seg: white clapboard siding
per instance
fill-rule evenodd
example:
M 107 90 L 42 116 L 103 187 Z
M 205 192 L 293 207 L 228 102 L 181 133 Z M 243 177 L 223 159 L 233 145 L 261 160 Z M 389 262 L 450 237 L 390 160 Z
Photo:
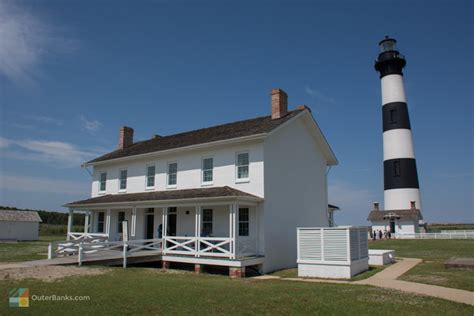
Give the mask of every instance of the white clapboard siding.
M 348 262 L 368 258 L 368 250 L 367 227 L 360 227 L 344 226 L 342 227 L 303 228 L 297 228 L 297 233 L 298 261 L 313 262 L 313 261 L 322 262 Z

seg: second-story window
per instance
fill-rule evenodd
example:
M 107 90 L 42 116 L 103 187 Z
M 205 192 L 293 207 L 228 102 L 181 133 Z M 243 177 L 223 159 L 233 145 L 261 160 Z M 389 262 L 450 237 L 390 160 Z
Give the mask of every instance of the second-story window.
M 249 155 L 248 151 L 243 153 L 238 153 L 237 155 L 236 168 L 236 172 L 237 180 L 248 180 L 249 178 Z
M 106 191 L 106 184 L 107 178 L 107 174 L 106 172 L 102 172 L 101 174 L 100 172 L 100 180 L 99 187 L 99 191 L 104 192 Z
M 204 158 L 202 161 L 202 183 L 205 184 L 211 184 L 213 181 L 213 158 Z
M 120 191 L 125 191 L 127 187 L 127 170 L 120 170 L 119 188 Z
M 173 163 L 169 163 L 168 166 L 168 177 L 167 182 L 168 186 L 176 186 L 177 184 L 177 163 L 175 162 Z
M 155 165 L 149 165 L 148 167 L 147 165 L 147 169 L 146 186 L 148 188 L 153 188 L 155 185 Z

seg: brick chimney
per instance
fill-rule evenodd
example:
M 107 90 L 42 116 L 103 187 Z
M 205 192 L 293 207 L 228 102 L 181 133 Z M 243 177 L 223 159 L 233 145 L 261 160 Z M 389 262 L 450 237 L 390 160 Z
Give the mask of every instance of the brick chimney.
M 282 89 L 276 88 L 271 90 L 271 103 L 272 115 L 272 119 L 278 119 L 285 116 L 288 112 L 288 97 L 286 93 Z
M 128 126 L 124 126 L 120 129 L 119 136 L 119 142 L 118 149 L 123 149 L 128 147 L 132 145 L 133 143 L 133 135 L 134 131 L 133 128 L 127 127 Z
M 416 202 L 415 201 L 411 201 L 410 204 L 410 206 L 411 210 L 415 210 L 416 208 Z
M 379 203 L 377 202 L 373 202 L 373 210 L 375 211 L 379 211 Z

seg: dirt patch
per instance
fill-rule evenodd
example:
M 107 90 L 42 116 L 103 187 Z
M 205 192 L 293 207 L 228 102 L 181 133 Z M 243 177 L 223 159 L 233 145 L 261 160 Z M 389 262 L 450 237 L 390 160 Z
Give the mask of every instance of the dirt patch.
M 110 271 L 109 269 L 101 268 L 88 268 L 84 267 L 62 266 L 43 266 L 41 267 L 34 267 L 16 268 L 10 269 L 0 270 L 0 280 L 13 280 L 32 279 L 36 279 L 41 280 L 47 282 L 52 282 L 66 277 L 75 276 L 80 276 L 99 275 L 104 274 Z
M 194 274 L 194 272 L 184 270 L 176 269 L 168 269 L 150 268 L 141 268 L 151 273 L 166 274 Z

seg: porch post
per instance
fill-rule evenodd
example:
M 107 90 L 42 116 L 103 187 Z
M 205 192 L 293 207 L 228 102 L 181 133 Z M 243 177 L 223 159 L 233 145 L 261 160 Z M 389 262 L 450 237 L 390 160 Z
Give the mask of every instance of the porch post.
M 110 238 L 110 233 L 111 217 L 111 210 L 109 209 L 107 209 L 106 220 L 106 233 L 109 238 Z
M 233 234 L 233 209 L 234 205 L 233 204 L 229 204 L 229 237 L 230 241 L 229 246 L 229 250 L 233 255 L 233 242 L 232 238 Z
M 67 230 L 67 240 L 70 240 L 70 234 L 72 231 L 73 217 L 74 211 L 73 209 L 69 209 L 68 221 Z
M 133 207 L 132 211 L 131 226 L 131 237 L 135 237 L 136 235 L 136 219 L 137 211 L 136 207 Z
M 234 249 L 233 255 L 233 259 L 237 259 L 236 258 L 238 254 L 238 249 L 237 230 L 239 208 L 239 204 L 234 204 L 233 221 L 233 234 L 234 246 L 233 251 Z
M 198 257 L 200 256 L 199 251 L 200 253 L 200 247 L 201 227 L 201 206 L 196 206 L 195 209 L 195 230 L 196 244 L 195 249 L 196 253 L 196 257 Z
M 168 213 L 168 207 L 163 207 L 162 210 L 162 249 L 164 255 L 165 253 L 167 244 L 166 243 L 167 231 Z
M 88 210 L 85 215 L 84 224 L 84 234 L 86 235 L 85 238 L 89 232 L 89 225 L 90 213 Z
M 95 227 L 94 229 L 95 225 L 94 213 L 95 212 L 91 211 L 88 213 L 90 214 L 89 219 L 89 229 L 90 233 L 95 233 Z

